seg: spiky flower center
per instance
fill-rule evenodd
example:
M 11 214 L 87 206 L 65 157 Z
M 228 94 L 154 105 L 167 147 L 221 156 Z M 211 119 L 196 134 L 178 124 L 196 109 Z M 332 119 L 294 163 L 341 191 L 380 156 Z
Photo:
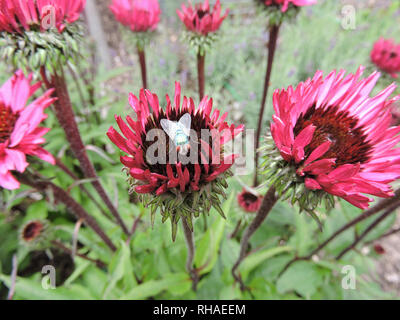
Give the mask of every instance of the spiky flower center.
M 197 8 L 196 6 L 196 14 L 193 20 L 193 23 L 196 27 L 197 25 L 197 19 L 196 19 L 198 16 L 199 22 L 207 15 L 210 14 L 210 10 L 203 10 L 202 5 L 201 7 L 201 3 Z
M 30 222 L 32 223 L 27 224 L 23 230 L 22 235 L 23 239 L 27 242 L 30 242 L 36 239 L 41 233 L 43 229 L 43 225 L 41 222 L 37 221 Z
M 366 136 L 361 127 L 357 127 L 358 119 L 348 114 L 350 113 L 343 111 L 339 111 L 337 107 L 318 108 L 314 105 L 299 117 L 294 129 L 294 135 L 296 136 L 304 129 L 311 124 L 316 127 L 311 143 L 305 149 L 305 159 L 319 146 L 326 141 L 330 141 L 331 145 L 329 150 L 321 159 L 336 158 L 336 165 L 363 163 L 368 161 L 371 148 L 370 144 L 366 140 Z
M 246 192 L 242 194 L 242 199 L 243 199 L 246 206 L 248 206 L 258 201 L 258 197 L 253 194 L 250 192 Z
M 10 107 L 5 106 L 0 100 L 0 143 L 3 143 L 8 140 L 14 128 L 15 123 L 18 117 L 18 115 L 13 113 Z
M 384 56 L 389 55 L 389 59 L 393 59 L 397 58 L 398 55 L 396 51 L 392 50 L 389 50 L 389 51 L 385 49 L 383 49 L 382 52 L 382 56 Z
M 160 110 L 158 118 L 154 114 L 148 118 L 145 128 L 145 133 L 143 133 L 141 138 L 143 145 L 143 154 L 146 155 L 148 148 L 158 141 L 157 138 L 153 141 L 147 141 L 146 136 L 147 132 L 153 129 L 158 129 L 163 131 L 161 124 L 161 119 L 168 119 L 176 122 L 180 120 L 181 118 L 187 111 L 179 111 L 178 113 L 174 107 L 168 116 L 164 110 Z M 204 130 L 211 130 L 215 129 L 210 121 L 208 117 L 206 117 L 201 113 L 196 112 L 195 114 L 191 114 L 192 121 L 191 122 L 191 128 L 196 134 L 198 141 L 202 138 L 209 146 L 212 146 L 213 140 L 211 136 L 204 136 Z M 199 183 L 201 185 L 203 181 L 202 180 L 203 175 L 207 173 L 204 163 L 204 159 L 201 158 L 202 145 L 199 143 L 197 144 L 197 161 L 194 162 L 190 161 L 186 164 L 182 165 L 182 170 L 188 169 L 191 180 L 195 175 L 195 165 L 200 165 L 201 171 L 201 177 Z M 166 164 L 170 164 L 174 172 L 177 172 L 176 165 L 174 162 L 169 159 L 170 152 L 177 154 L 177 147 L 173 141 L 172 142 L 166 133 L 166 141 L 165 154 L 167 158 Z M 167 165 L 162 163 L 151 164 L 147 161 L 147 157 L 143 157 L 150 171 L 151 172 L 167 176 Z M 208 163 L 212 163 L 213 152 L 209 151 L 208 158 L 209 156 Z M 208 168 L 208 175 L 213 173 L 214 168 L 211 164 Z M 156 152 L 153 156 L 158 157 L 161 156 Z

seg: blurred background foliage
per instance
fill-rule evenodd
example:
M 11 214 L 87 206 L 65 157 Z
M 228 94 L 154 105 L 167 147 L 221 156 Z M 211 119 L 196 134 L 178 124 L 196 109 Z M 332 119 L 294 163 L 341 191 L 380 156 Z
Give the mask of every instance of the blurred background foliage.
M 216 212 L 211 212 L 206 225 L 202 219 L 196 220 L 195 231 L 196 254 L 195 264 L 200 270 L 201 278 L 197 292 L 192 291 L 189 277 L 185 270 L 186 249 L 181 229 L 175 243 L 171 242 L 170 226 L 162 224 L 159 215 L 152 229 L 149 211 L 138 203 L 134 195 L 130 197 L 117 150 L 109 141 L 105 133 L 114 122 L 114 114 L 129 114 L 128 92 L 138 93 L 141 86 L 139 66 L 132 34 L 114 22 L 107 11 L 106 1 L 97 1 L 101 13 L 115 67 L 109 70 L 97 64 L 94 55 L 94 40 L 89 37 L 82 47 L 83 59 L 68 69 L 69 88 L 82 135 L 102 182 L 128 225 L 137 221 L 137 229 L 130 242 L 116 224 L 101 214 L 99 210 L 77 186 L 80 182 L 96 197 L 91 185 L 84 180 L 76 182 L 58 168 L 38 162 L 33 166 L 66 190 L 94 216 L 119 249 L 113 255 L 91 230 L 83 227 L 79 230 L 77 252 L 106 263 L 100 268 L 93 263 L 51 246 L 44 250 L 30 250 L 20 242 L 18 233 L 23 224 L 34 219 L 50 220 L 57 240 L 70 249 L 77 221 L 65 207 L 51 200 L 51 194 L 42 195 L 26 188 L 13 192 L 0 190 L 0 298 L 6 298 L 11 281 L 12 256 L 17 253 L 18 265 L 15 299 L 298 299 L 348 299 L 395 298 L 397 293 L 382 290 L 375 267 L 378 256 L 373 250 L 352 251 L 338 262 L 332 258 L 353 241 L 355 234 L 361 233 L 372 220 L 367 220 L 344 233 L 328 246 L 321 254 L 310 261 L 297 262 L 279 277 L 282 267 L 294 256 L 307 254 L 337 229 L 362 212 L 341 200 L 331 212 L 319 211 L 323 225 L 323 233 L 311 218 L 286 203 L 278 203 L 266 221 L 251 240 L 252 253 L 241 266 L 241 275 L 252 291 L 242 293 L 234 283 L 230 271 L 238 255 L 240 237 L 229 238 L 240 218 L 249 223 L 253 216 L 243 212 L 237 205 L 236 196 L 242 187 L 236 177 L 230 179 L 228 193 L 230 197 L 223 207 L 227 219 L 223 220 Z M 344 30 L 341 25 L 341 10 L 346 1 L 318 0 L 320 4 L 302 9 L 295 22 L 284 25 L 280 35 L 271 83 L 272 90 L 295 84 L 313 75 L 318 68 L 326 74 L 335 68 L 354 72 L 361 63 L 370 69 L 369 54 L 373 44 L 380 36 L 400 41 L 400 5 L 394 1 L 356 1 L 356 29 Z M 255 128 L 266 67 L 266 43 L 268 39 L 265 14 L 256 10 L 252 0 L 221 0 L 223 7 L 231 10 L 229 18 L 223 23 L 219 38 L 206 57 L 206 93 L 215 99 L 214 106 L 228 112 L 232 121 L 245 123 L 247 128 Z M 149 86 L 151 91 L 157 93 L 162 104 L 166 93 L 173 94 L 174 82 L 181 81 L 184 95 L 197 97 L 195 56 L 185 44 L 180 42 L 182 26 L 175 13 L 181 0 L 160 1 L 163 11 L 162 21 L 147 50 Z M 45 125 L 53 129 L 47 135 L 47 149 L 59 158 L 79 177 L 83 175 L 53 114 L 50 109 Z M 357 290 L 344 290 L 341 285 L 343 265 L 355 266 L 357 274 Z M 42 267 L 47 264 L 55 266 L 57 273 L 57 290 L 42 289 Z M 377 228 L 366 241 L 377 239 L 396 222 L 395 214 Z M 0 79 L 2 83 L 10 76 L 12 70 L 0 63 Z M 272 114 L 272 91 L 270 89 L 265 123 Z M 387 85 L 392 80 L 381 78 L 377 90 Z M 239 178 L 250 184 L 251 176 Z

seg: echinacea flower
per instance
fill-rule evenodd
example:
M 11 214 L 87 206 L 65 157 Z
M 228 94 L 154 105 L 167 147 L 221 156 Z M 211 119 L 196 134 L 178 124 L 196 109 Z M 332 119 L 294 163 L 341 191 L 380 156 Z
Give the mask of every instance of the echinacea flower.
M 20 0 L 14 1 L 4 0 L 0 0 L 0 31 L 6 31 L 10 33 L 16 32 L 19 33 L 33 29 L 39 29 L 43 31 L 52 28 L 56 28 L 59 32 L 63 31 L 68 23 L 72 23 L 79 19 L 80 14 L 83 10 L 86 2 L 86 0 Z
M 379 69 L 389 74 L 391 77 L 396 78 L 398 77 L 397 73 L 400 72 L 400 44 L 397 45 L 391 40 L 381 38 L 377 41 L 376 41 L 370 54 L 371 60 Z
M 160 20 L 161 11 L 159 5 L 158 0 L 112 0 L 112 3 L 109 8 L 113 13 L 117 21 L 126 26 L 130 27 L 131 30 L 135 32 L 144 32 L 149 30 L 153 31 L 157 26 Z
M 202 3 L 197 3 L 194 7 L 190 4 L 186 7 L 183 3 L 181 7 L 181 11 L 177 9 L 177 14 L 184 24 L 189 31 L 205 36 L 209 34 L 217 31 L 228 14 L 229 10 L 227 9 L 223 15 L 221 15 L 221 7 L 220 0 L 217 0 L 212 11 L 210 7 L 209 0 L 206 0 Z
M 79 44 L 83 33 L 77 21 L 86 4 L 86 0 L 18 0 L 12 1 L 4 0 L 0 0 L 0 54 L 7 63 L 13 65 L 16 69 L 31 70 L 36 73 L 40 68 L 45 66 L 49 70 L 56 68 L 64 59 L 75 58 L 79 53 Z
M 32 75 L 26 78 L 22 72 L 23 71 L 19 71 L 0 88 L 0 186 L 10 190 L 19 188 L 20 184 L 12 175 L 12 171 L 24 172 L 29 164 L 26 160 L 26 155 L 35 156 L 54 165 L 55 161 L 51 154 L 40 146 L 46 141 L 43 137 L 50 129 L 39 127 L 40 123 L 47 117 L 43 110 L 53 103 L 55 99 L 51 98 L 52 90 L 48 91 L 28 105 L 26 105 L 28 100 L 37 90 L 40 86 L 40 83 L 32 84 Z
M 48 221 L 46 220 L 31 220 L 26 223 L 21 227 L 20 232 L 20 240 L 22 244 L 31 249 L 37 250 L 45 248 L 49 243 L 51 239 L 52 235 L 52 230 Z
M 394 195 L 389 184 L 400 177 L 400 148 L 396 147 L 400 139 L 400 127 L 390 127 L 392 119 L 390 107 L 399 97 L 389 98 L 396 86 L 392 84 L 372 99 L 369 95 L 381 74 L 376 72 L 364 79 L 360 79 L 364 69 L 360 67 L 356 73 L 345 76 L 345 71 L 334 71 L 324 78 L 322 72 L 318 71 L 313 78 L 299 84 L 295 89 L 290 87 L 286 90 L 275 90 L 273 97 L 273 104 L 275 111 L 271 125 L 272 139 L 266 138 L 266 176 L 281 194 L 292 198 L 292 202 L 299 202 L 301 208 L 310 211 L 314 210 L 322 200 L 328 200 L 326 204 L 334 205 L 333 196 L 339 197 L 362 209 L 367 208 L 372 199 L 364 194 L 387 198 Z
M 184 97 L 181 102 L 181 89 L 180 84 L 176 82 L 174 99 L 172 103 L 167 94 L 167 105 L 165 110 L 160 107 L 158 96 L 147 90 L 141 90 L 138 98 L 130 93 L 130 104 L 137 117 L 136 121 L 127 115 L 125 123 L 120 115 L 115 117 L 123 136 L 111 127 L 107 134 L 111 141 L 127 155 L 120 159 L 131 179 L 131 191 L 135 191 L 139 194 L 146 195 L 145 204 L 151 207 L 153 222 L 155 212 L 159 207 L 163 216 L 163 222 L 170 217 L 175 238 L 176 226 L 181 216 L 185 217 L 191 225 L 192 214 L 197 218 L 200 213 L 208 214 L 212 206 L 216 208 L 219 213 L 223 216 L 218 195 L 224 195 L 223 190 L 226 186 L 225 178 L 230 175 L 229 171 L 237 155 L 230 154 L 225 156 L 223 146 L 243 130 L 243 126 L 228 125 L 226 121 L 227 113 L 221 116 L 218 109 L 213 110 L 213 101 L 206 96 L 196 109 L 193 99 Z M 158 134 L 157 139 L 162 149 L 156 152 L 157 162 L 151 157 L 155 145 L 153 133 Z M 186 127 L 190 132 L 190 145 L 181 144 L 188 136 L 185 127 L 179 127 L 178 123 L 186 123 Z M 173 129 L 176 134 L 175 140 L 168 139 Z M 189 161 L 182 161 L 181 155 L 190 157 Z M 179 159 L 170 156 L 171 152 L 176 155 L 179 151 Z
M 375 244 L 373 247 L 374 250 L 377 254 L 382 255 L 386 253 L 386 251 L 384 247 L 380 244 Z
M 258 0 L 263 2 L 266 6 L 274 6 L 279 7 L 282 12 L 286 12 L 288 9 L 290 5 L 292 5 L 296 7 L 307 6 L 317 3 L 317 0 Z
M 262 197 L 259 196 L 245 189 L 243 189 L 243 190 L 240 194 L 239 192 L 237 199 L 239 204 L 241 208 L 243 208 L 245 212 L 252 213 L 254 213 L 258 211 L 261 205 L 262 201 Z

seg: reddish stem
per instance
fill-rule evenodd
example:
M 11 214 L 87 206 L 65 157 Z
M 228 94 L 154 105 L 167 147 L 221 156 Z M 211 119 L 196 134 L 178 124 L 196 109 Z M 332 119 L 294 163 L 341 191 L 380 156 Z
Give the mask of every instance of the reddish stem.
M 77 202 L 65 191 L 51 182 L 47 180 L 41 180 L 40 177 L 34 176 L 30 176 L 26 174 L 18 174 L 18 180 L 22 183 L 26 185 L 34 188 L 41 192 L 51 191 L 55 199 L 64 204 L 76 215 L 78 219 L 82 219 L 86 225 L 90 227 L 104 242 L 112 251 L 116 251 L 116 248 L 108 236 L 104 232 L 93 217 L 89 215 L 85 209 Z
M 143 88 L 147 89 L 147 74 L 146 61 L 146 57 L 144 49 L 142 49 L 138 46 L 137 48 L 139 59 L 141 69 L 141 73 Z
M 203 55 L 199 52 L 197 56 L 197 60 L 198 78 L 198 83 L 199 95 L 200 101 L 203 99 L 205 91 L 205 54 Z
M 56 116 L 61 126 L 64 130 L 68 141 L 70 144 L 72 150 L 79 162 L 86 178 L 94 179 L 92 182 L 93 186 L 112 214 L 125 233 L 130 234 L 126 226 L 98 179 L 95 169 L 88 156 L 79 131 L 75 118 L 66 84 L 63 74 L 60 75 L 55 72 L 52 76 L 50 84 L 46 79 L 44 70 L 41 75 L 44 76 L 44 81 L 49 88 L 54 87 L 55 89 L 55 94 L 58 99 L 54 102 Z
M 243 260 L 245 259 L 249 243 L 250 238 L 254 233 L 259 228 L 266 218 L 276 203 L 278 199 L 276 195 L 276 191 L 274 187 L 271 187 L 265 196 L 264 196 L 262 204 L 255 218 L 254 219 L 245 231 L 241 241 L 239 258 L 237 260 L 231 271 L 235 281 L 239 283 L 242 291 L 246 288 L 239 274 L 236 273 L 236 271 L 239 267 Z
M 253 183 L 253 187 L 256 187 L 258 184 L 258 172 L 259 154 L 258 150 L 260 146 L 260 141 L 262 129 L 263 120 L 265 109 L 266 101 L 270 84 L 273 63 L 275 55 L 276 48 L 280 25 L 272 25 L 269 29 L 268 55 L 267 69 L 266 72 L 263 93 L 261 105 L 258 120 L 258 124 L 256 134 L 255 164 L 255 171 Z
M 90 193 L 83 184 L 79 184 L 79 189 L 80 187 L 81 191 L 85 193 L 89 198 L 99 209 L 103 215 L 109 219 L 110 217 L 100 204 Z M 58 167 L 75 181 L 79 181 L 79 178 L 63 163 L 60 159 L 56 158 L 56 166 Z
M 318 253 L 341 234 L 345 231 L 357 224 L 380 212 L 382 210 L 386 208 L 393 211 L 399 206 L 400 202 L 399 198 L 400 196 L 400 189 L 395 192 L 395 196 L 391 198 L 382 200 L 377 204 L 371 208 L 365 211 L 357 217 L 350 221 L 335 232 L 327 239 L 309 254 L 310 255 L 300 257 L 296 257 L 287 263 L 280 273 L 280 275 L 284 273 L 291 265 L 297 261 L 304 260 L 310 260 L 314 255 Z
M 336 258 L 336 260 L 340 260 L 346 253 L 355 248 L 358 243 L 363 239 L 377 226 L 385 219 L 391 215 L 400 205 L 400 202 L 393 207 L 393 206 L 390 207 L 372 223 L 366 228 L 364 232 L 353 241 L 353 243 L 341 251 Z
M 187 249 L 188 254 L 186 264 L 186 268 L 192 280 L 192 290 L 195 291 L 197 290 L 197 286 L 199 279 L 198 271 L 193 267 L 193 263 L 195 255 L 195 251 L 194 238 L 193 231 L 191 231 L 186 218 L 182 217 L 182 223 Z

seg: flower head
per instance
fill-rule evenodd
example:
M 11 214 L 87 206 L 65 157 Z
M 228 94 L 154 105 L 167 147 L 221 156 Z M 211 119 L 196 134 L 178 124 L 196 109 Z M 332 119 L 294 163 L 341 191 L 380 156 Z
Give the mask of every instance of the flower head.
M 49 245 L 49 241 L 52 237 L 53 233 L 48 221 L 44 220 L 31 220 L 24 224 L 20 230 L 20 239 L 21 243 L 31 249 L 38 250 L 45 248 Z
M 116 19 L 122 24 L 131 28 L 132 31 L 137 32 L 144 32 L 149 30 L 154 31 L 160 19 L 161 12 L 158 0 L 112 0 L 112 4 L 110 5 L 110 9 L 113 13 Z
M 245 189 L 243 189 L 243 190 L 240 194 L 239 192 L 237 199 L 239 204 L 246 212 L 250 213 L 254 213 L 258 211 L 261 205 L 262 201 L 262 197 L 259 196 Z
M 363 194 L 367 194 L 379 197 L 392 197 L 393 193 L 389 183 L 400 177 L 400 148 L 395 148 L 400 140 L 400 127 L 390 127 L 392 119 L 390 107 L 399 97 L 388 99 L 395 89 L 395 85 L 391 85 L 372 99 L 369 95 L 379 77 L 379 73 L 374 73 L 365 79 L 360 79 L 364 68 L 360 67 L 356 74 L 345 75 L 345 70 L 331 72 L 325 79 L 319 70 L 313 78 L 301 83 L 294 90 L 291 86 L 286 90 L 276 90 L 272 98 L 275 111 L 271 125 L 272 140 L 265 147 L 267 151 L 266 172 L 279 192 L 292 198 L 293 203 L 298 201 L 302 209 L 314 210 L 323 198 L 333 205 L 333 196 L 337 196 L 362 209 L 367 208 L 372 199 Z
M 20 184 L 13 176 L 12 171 L 24 172 L 29 164 L 26 160 L 27 155 L 35 156 L 54 165 L 55 160 L 52 155 L 40 146 L 46 141 L 43 137 L 50 129 L 39 127 L 39 124 L 47 117 L 43 110 L 53 103 L 55 99 L 50 97 L 52 90 L 47 91 L 46 93 L 26 106 L 28 100 L 37 90 L 40 86 L 40 83 L 31 85 L 32 76 L 25 77 L 22 71 L 17 71 L 15 75 L 4 84 L 0 89 L 0 186 L 7 189 L 15 189 L 19 188 Z
M 142 89 L 138 98 L 131 93 L 130 98 L 130 104 L 137 117 L 135 122 L 130 116 L 126 117 L 127 125 L 119 115 L 115 117 L 123 136 L 111 127 L 107 134 L 113 143 L 128 155 L 121 157 L 121 161 L 131 178 L 132 191 L 149 196 L 144 199 L 147 205 L 151 205 L 153 217 L 156 209 L 160 206 L 164 221 L 170 218 L 174 229 L 182 214 L 190 221 L 192 213 L 196 217 L 201 213 L 207 214 L 213 205 L 223 215 L 218 194 L 224 195 L 223 190 L 226 186 L 225 178 L 229 175 L 229 171 L 237 155 L 224 155 L 223 146 L 243 130 L 243 126 L 228 125 L 226 121 L 227 114 L 220 116 L 220 110 L 213 110 L 213 100 L 205 97 L 196 109 L 193 99 L 184 97 L 181 104 L 181 91 L 180 84 L 176 83 L 174 100 L 172 102 L 168 96 L 166 110 L 161 109 L 157 95 Z
M 317 0 L 260 0 L 267 6 L 272 6 L 279 7 L 282 12 L 286 12 L 288 9 L 290 5 L 292 5 L 296 7 L 307 6 L 312 5 L 317 3 Z
M 389 74 L 391 77 L 396 78 L 398 77 L 397 73 L 400 72 L 400 45 L 396 45 L 393 41 L 382 38 L 376 41 L 370 54 L 371 60 L 379 69 Z
M 179 17 L 185 25 L 188 30 L 204 36 L 217 31 L 220 27 L 223 21 L 227 16 L 230 10 L 226 10 L 224 14 L 221 17 L 221 7 L 220 0 L 217 0 L 212 11 L 209 4 L 209 0 L 205 0 L 204 3 L 198 3 L 193 7 L 190 3 L 187 7 L 182 3 L 181 11 L 177 9 L 177 13 Z
M 378 243 L 374 245 L 373 248 L 376 253 L 380 255 L 382 255 L 386 253 L 386 252 L 385 248 L 380 244 Z
M 39 29 L 42 31 L 52 28 L 56 28 L 59 32 L 63 31 L 68 23 L 72 23 L 79 19 L 80 14 L 83 10 L 86 2 L 86 0 L 18 0 L 14 1 L 4 0 L 0 0 L 0 31 L 5 31 L 11 33 L 15 32 L 19 33 L 33 29 Z

